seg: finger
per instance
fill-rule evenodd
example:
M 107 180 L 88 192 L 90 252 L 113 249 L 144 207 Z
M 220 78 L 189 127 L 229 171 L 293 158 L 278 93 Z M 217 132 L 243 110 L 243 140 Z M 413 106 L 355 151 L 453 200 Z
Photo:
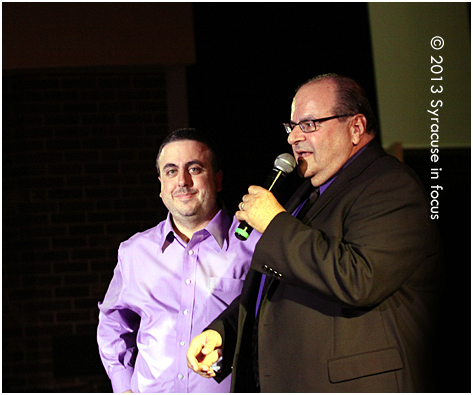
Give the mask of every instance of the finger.
M 204 378 L 211 378 L 216 376 L 215 372 L 212 371 L 211 373 L 203 372 L 198 372 L 199 375 Z
M 259 186 L 253 185 L 248 188 L 249 195 L 255 195 L 259 193 L 263 188 Z
M 197 356 L 202 353 L 201 352 L 204 344 L 196 339 L 193 339 L 189 347 L 186 355 L 188 363 L 188 367 L 196 372 L 199 370 L 199 363 L 197 359 Z
M 201 364 L 207 366 L 205 367 L 210 367 L 218 360 L 220 353 L 216 350 L 204 357 L 202 361 L 200 361 Z
M 219 333 L 215 331 L 211 330 L 207 330 L 209 331 L 205 331 L 202 335 L 198 337 L 199 341 L 203 344 L 203 354 L 206 355 L 212 352 L 222 345 L 222 339 Z
M 201 374 L 202 377 L 207 378 L 212 378 L 216 376 L 216 373 L 212 371 L 208 373 L 205 373 Z
M 201 365 L 202 369 L 202 374 L 206 377 L 214 377 L 216 374 L 214 370 L 208 365 L 210 364 L 205 363 Z
M 206 356 L 210 354 L 216 350 L 217 346 L 216 341 L 212 340 L 209 340 L 203 347 L 201 351 L 202 354 Z
M 197 373 L 199 373 L 199 365 L 195 357 L 191 356 L 190 357 L 188 353 L 187 358 L 187 364 L 188 368 L 192 370 Z
M 236 218 L 241 222 L 242 221 L 246 221 L 247 219 L 247 213 L 244 211 L 236 211 L 235 214 Z

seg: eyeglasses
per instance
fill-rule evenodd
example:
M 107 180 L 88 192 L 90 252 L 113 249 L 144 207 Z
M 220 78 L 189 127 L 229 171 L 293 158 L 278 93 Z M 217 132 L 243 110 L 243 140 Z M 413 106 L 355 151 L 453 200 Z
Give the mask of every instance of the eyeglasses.
M 295 127 L 299 126 L 303 133 L 310 133 L 318 130 L 319 123 L 333 119 L 352 116 L 348 114 L 343 114 L 341 115 L 337 115 L 329 117 L 311 120 L 305 120 L 298 123 L 290 122 L 282 124 L 289 135 Z

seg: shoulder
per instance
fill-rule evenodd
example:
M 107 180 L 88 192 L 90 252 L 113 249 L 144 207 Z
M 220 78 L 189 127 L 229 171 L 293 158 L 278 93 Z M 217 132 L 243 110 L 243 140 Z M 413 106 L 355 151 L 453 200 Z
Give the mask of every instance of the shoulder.
M 121 251 L 126 251 L 140 246 L 159 243 L 159 242 L 163 237 L 163 232 L 165 221 L 163 221 L 156 226 L 140 232 L 136 233 L 128 239 L 122 242 L 119 247 Z
M 420 190 L 424 190 L 422 183 L 417 174 L 408 166 L 390 155 L 386 155 L 372 163 L 366 170 L 366 177 L 371 180 L 372 183 L 381 184 L 388 182 L 398 187 L 409 186 Z
M 356 178 L 356 182 L 362 182 L 378 184 L 389 182 L 402 185 L 407 184 L 411 184 L 423 189 L 422 183 L 417 175 L 411 168 L 394 157 L 386 153 L 377 143 L 367 148 L 358 159 L 354 161 L 353 166 L 347 168 L 346 177 L 352 180 Z

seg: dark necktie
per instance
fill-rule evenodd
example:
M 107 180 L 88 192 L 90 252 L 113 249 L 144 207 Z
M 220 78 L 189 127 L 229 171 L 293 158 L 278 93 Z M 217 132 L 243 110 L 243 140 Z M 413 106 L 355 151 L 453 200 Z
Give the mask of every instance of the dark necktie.
M 312 190 L 312 191 L 304 204 L 296 216 L 296 218 L 297 218 L 302 220 L 305 216 L 309 210 L 318 198 L 320 194 L 320 189 L 321 188 L 317 187 Z

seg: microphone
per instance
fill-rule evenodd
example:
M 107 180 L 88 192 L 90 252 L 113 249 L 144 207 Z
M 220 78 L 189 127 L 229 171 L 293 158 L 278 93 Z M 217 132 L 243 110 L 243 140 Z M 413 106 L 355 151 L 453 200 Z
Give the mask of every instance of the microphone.
M 296 166 L 296 162 L 294 158 L 291 154 L 287 153 L 283 153 L 277 157 L 274 163 L 273 168 L 263 184 L 262 187 L 270 191 L 275 192 L 279 189 L 285 178 L 286 174 L 292 172 Z M 253 229 L 253 228 L 244 221 L 242 221 L 239 226 L 235 231 L 235 236 L 242 241 L 246 241 Z

